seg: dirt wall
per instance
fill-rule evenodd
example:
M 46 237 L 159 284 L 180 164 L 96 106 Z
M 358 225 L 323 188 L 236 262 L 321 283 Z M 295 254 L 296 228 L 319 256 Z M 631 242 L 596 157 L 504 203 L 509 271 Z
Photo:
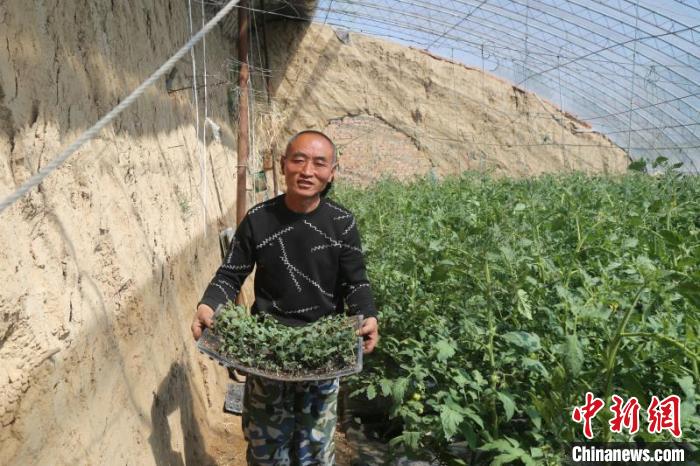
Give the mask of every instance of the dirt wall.
M 618 173 L 630 163 L 626 153 L 604 136 L 590 131 L 590 127 L 545 101 L 489 74 L 413 49 L 353 33 L 336 33 L 332 28 L 315 25 L 301 31 L 287 23 L 276 23 L 267 31 L 272 51 L 269 65 L 277 110 L 284 117 L 283 124 L 288 133 L 308 127 L 326 129 L 336 137 L 341 153 L 341 167 L 348 167 L 348 179 L 358 181 L 357 167 L 372 167 L 364 183 L 386 174 L 403 178 L 432 171 L 438 176 L 465 170 L 481 170 L 509 176 L 531 176 L 549 172 L 573 171 Z M 406 154 L 416 162 L 415 166 L 406 163 Z
M 205 439 L 212 436 L 209 420 L 220 413 L 226 373 L 196 355 L 188 328 L 194 307 L 219 260 L 217 233 L 220 225 L 232 222 L 235 200 L 235 139 L 230 132 L 226 85 L 208 88 L 209 118 L 223 129 L 219 142 L 209 130 L 205 195 L 200 167 L 204 153 L 197 147 L 192 89 L 167 93 L 191 83 L 192 70 L 189 55 L 164 79 L 36 189 L 3 214 L 0 223 L 0 397 L 0 464 L 142 464 L 206 464 L 215 461 Z M 29 2 L 9 0 L 0 4 L 0 194 L 7 195 L 138 85 L 189 38 L 187 3 L 171 0 L 140 2 L 79 1 Z M 207 69 L 210 83 L 228 79 L 230 44 L 218 29 L 207 37 Z M 193 2 L 195 30 L 202 26 L 198 3 Z M 197 48 L 200 86 L 203 62 Z M 204 102 L 200 91 L 200 119 L 204 117 Z

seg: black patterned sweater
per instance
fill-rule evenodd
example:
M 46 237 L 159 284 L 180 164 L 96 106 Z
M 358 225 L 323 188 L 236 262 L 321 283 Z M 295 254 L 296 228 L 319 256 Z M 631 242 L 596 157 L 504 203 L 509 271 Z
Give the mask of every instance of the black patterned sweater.
M 297 213 L 286 207 L 283 194 L 251 208 L 240 224 L 228 254 L 204 293 L 201 302 L 216 310 L 218 305 L 235 299 L 245 279 L 257 264 L 254 286 L 255 299 L 251 312 L 255 314 L 266 313 L 289 325 L 299 325 L 312 322 L 324 316 L 344 311 L 343 298 L 347 307 L 347 313 L 376 317 L 377 312 L 367 275 L 359 234 L 353 214 L 335 202 L 322 197 L 316 209 L 308 213 Z

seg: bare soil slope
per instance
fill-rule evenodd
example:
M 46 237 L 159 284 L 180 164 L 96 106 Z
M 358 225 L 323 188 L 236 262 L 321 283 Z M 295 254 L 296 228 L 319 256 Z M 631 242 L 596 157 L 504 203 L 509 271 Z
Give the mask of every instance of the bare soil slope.
M 267 30 L 272 52 L 269 65 L 276 106 L 286 130 L 298 130 L 309 127 L 322 128 L 335 138 L 342 152 L 341 165 L 348 180 L 366 184 L 387 173 L 402 178 L 431 171 L 438 176 L 465 170 L 481 170 L 509 176 L 530 176 L 550 172 L 572 171 L 617 173 L 625 169 L 629 162 L 627 154 L 602 135 L 590 132 L 589 126 L 551 104 L 504 81 L 481 72 L 420 51 L 354 33 L 347 35 L 334 32 L 331 28 L 314 25 L 301 31 L 292 24 L 278 23 Z
M 209 117 L 225 130 L 220 142 L 210 139 L 206 191 L 204 199 L 191 90 L 168 94 L 167 89 L 188 86 L 192 72 L 190 60 L 182 60 L 168 83 L 162 81 L 32 193 L 2 214 L 0 225 L 0 410 L 0 465 L 215 463 L 204 438 L 224 432 L 219 418 L 227 374 L 195 354 L 189 328 L 192 310 L 219 260 L 217 233 L 235 202 L 235 169 L 230 158 L 236 140 L 231 137 L 225 86 L 209 88 Z M 116 104 L 189 38 L 186 3 L 166 0 L 147 2 L 28 2 L 11 0 L 0 3 L 0 192 L 4 197 Z M 207 63 L 211 81 L 227 76 L 229 45 L 218 30 L 207 38 Z M 194 27 L 201 25 L 197 8 Z

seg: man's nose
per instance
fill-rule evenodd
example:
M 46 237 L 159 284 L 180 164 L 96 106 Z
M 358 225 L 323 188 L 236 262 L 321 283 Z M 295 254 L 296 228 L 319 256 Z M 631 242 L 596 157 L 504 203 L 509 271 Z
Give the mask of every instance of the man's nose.
M 302 174 L 306 175 L 307 176 L 312 176 L 313 174 L 313 166 L 311 161 L 307 160 L 304 164 L 302 168 Z

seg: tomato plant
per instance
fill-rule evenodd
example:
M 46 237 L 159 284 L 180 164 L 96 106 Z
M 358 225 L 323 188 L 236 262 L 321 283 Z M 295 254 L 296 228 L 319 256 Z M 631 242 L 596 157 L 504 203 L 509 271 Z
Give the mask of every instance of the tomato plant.
M 678 394 L 683 400 L 682 411 L 685 436 L 696 439 L 700 431 L 698 408 L 700 345 L 700 179 L 669 170 L 657 176 L 630 172 L 622 176 L 549 175 L 533 179 L 495 179 L 482 175 L 466 175 L 437 182 L 426 178 L 406 185 L 387 180 L 367 190 L 339 189 L 334 196 L 356 214 L 363 236 L 370 279 L 379 309 L 382 341 L 360 375 L 350 380 L 356 396 L 387 398 L 390 416 L 401 423 L 402 432 L 391 441 L 391 446 L 452 464 L 462 464 L 466 457 L 455 452 L 455 445 L 465 445 L 487 463 L 560 464 L 565 442 L 582 440 L 581 426 L 571 421 L 571 412 L 589 390 L 609 401 L 612 394 L 638 398 L 643 406 L 654 395 Z M 604 413 L 594 420 L 598 440 L 627 439 L 608 430 Z M 658 441 L 664 438 L 641 432 L 636 435 Z

